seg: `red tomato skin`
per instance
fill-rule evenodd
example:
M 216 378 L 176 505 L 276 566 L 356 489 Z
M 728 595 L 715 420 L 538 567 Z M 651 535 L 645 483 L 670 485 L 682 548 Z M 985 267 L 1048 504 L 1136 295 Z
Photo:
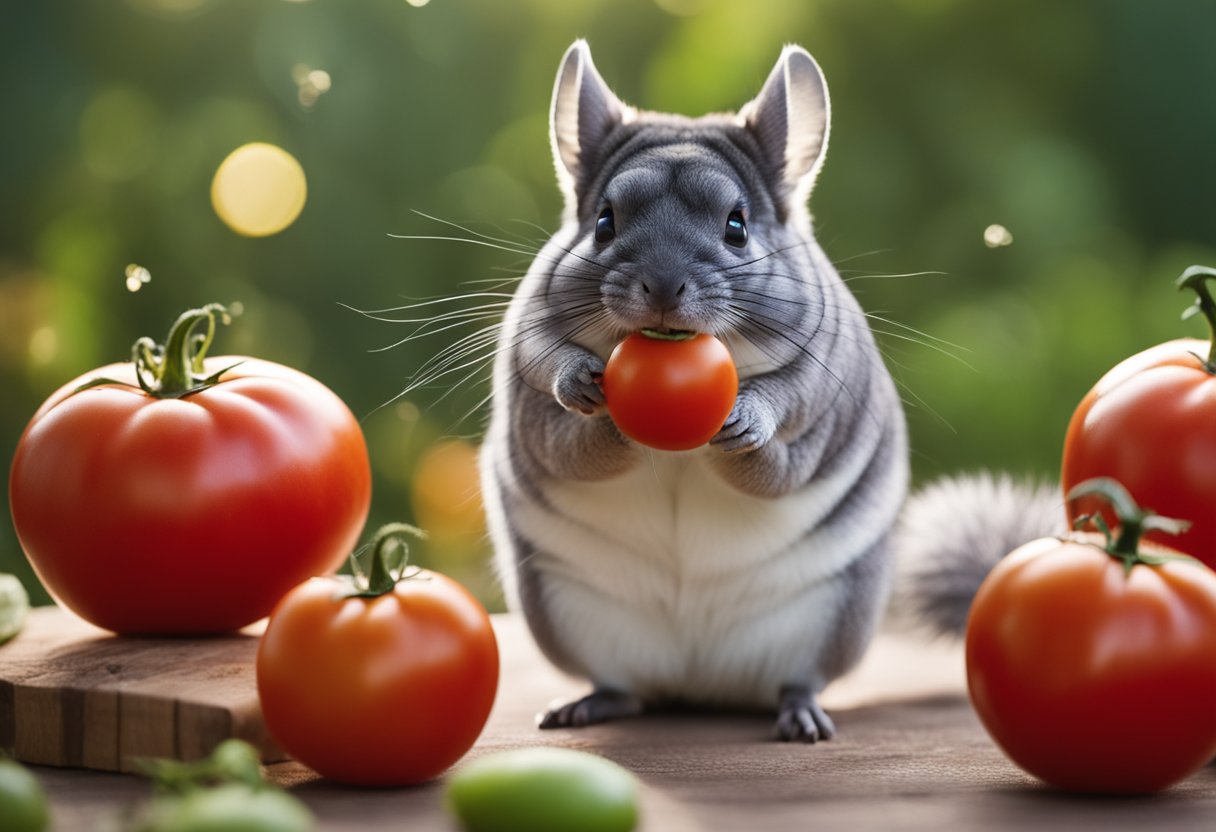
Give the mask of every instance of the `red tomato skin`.
M 635 333 L 616 346 L 607 362 L 603 376 L 603 387 L 608 413 L 624 435 L 640 443 L 659 450 L 684 451 L 704 445 L 720 430 L 732 410 L 738 390 L 738 376 L 732 357 L 721 341 L 704 332 L 684 341 L 662 340 Z
M 298 586 L 281 601 L 270 618 L 257 655 L 257 682 L 265 722 L 272 737 L 290 755 L 329 779 L 362 786 L 400 786 L 424 782 L 440 775 L 471 748 L 484 727 L 495 698 L 499 668 L 497 644 L 487 612 L 461 585 L 442 575 L 426 571 L 400 582 L 393 591 L 374 599 L 334 597 L 347 585 L 333 578 L 316 578 Z
M 1121 482 L 1139 504 L 1163 516 L 1187 520 L 1193 524 L 1187 532 L 1176 536 L 1151 531 L 1146 538 L 1187 553 L 1216 568 L 1216 425 L 1216 378 L 1206 372 L 1196 355 L 1207 355 L 1208 343 L 1190 338 L 1161 344 L 1129 358 L 1108 372 L 1083 399 L 1069 423 L 1063 456 L 1062 482 L 1065 493 L 1078 483 L 1094 477 L 1111 477 Z M 1101 510 L 1107 523 L 1113 527 L 1116 518 L 1100 502 L 1088 497 L 1068 505 L 1069 520 Z
M 136 388 L 105 386 L 73 393 L 84 381 L 101 376 L 134 383 L 132 364 L 106 366 L 64 385 L 35 414 L 18 444 L 10 476 L 10 507 L 20 542 L 41 581 L 58 601 L 95 625 L 123 634 L 197 634 L 233 631 L 267 615 L 286 591 L 311 576 L 335 571 L 353 547 L 368 515 L 371 485 L 368 455 L 359 425 L 345 404 L 323 384 L 298 371 L 257 359 L 228 356 L 206 359 L 209 373 L 242 361 L 216 386 L 181 399 L 154 399 Z
M 1195 562 L 1170 562 L 1158 567 L 1138 565 L 1125 578 L 1123 565 L 1090 544 L 1044 539 L 1025 544 L 998 564 L 982 585 L 972 606 L 966 637 L 967 677 L 972 703 L 989 734 L 1016 764 L 1047 783 L 1072 791 L 1121 794 L 1148 793 L 1168 787 L 1196 772 L 1216 755 L 1216 583 L 1216 573 Z M 1145 542 L 1141 551 L 1169 552 Z

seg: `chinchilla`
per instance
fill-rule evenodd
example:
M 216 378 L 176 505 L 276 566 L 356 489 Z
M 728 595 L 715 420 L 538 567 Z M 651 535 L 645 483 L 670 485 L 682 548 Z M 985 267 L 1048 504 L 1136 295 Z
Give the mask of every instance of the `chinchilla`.
M 540 649 L 558 667 L 592 683 L 591 694 L 543 714 L 541 728 L 583 725 L 641 712 L 648 704 L 678 702 L 777 709 L 776 737 L 811 742 L 833 736 L 833 723 L 817 702 L 823 687 L 856 664 L 872 638 L 892 587 L 897 528 L 908 528 L 911 600 L 948 629 L 964 612 L 987 564 L 1047 526 L 1056 531 L 1059 500 L 1046 494 L 1029 495 L 1042 512 L 1024 511 L 1029 494 L 1012 484 L 978 480 L 919 499 L 921 524 L 900 516 L 910 478 L 903 406 L 863 313 L 813 235 L 808 199 L 828 146 L 831 110 L 827 84 L 814 58 L 799 46 L 787 46 L 756 97 L 737 112 L 691 117 L 642 111 L 619 101 L 596 71 L 586 42 L 579 40 L 563 56 L 551 102 L 551 144 L 565 204 L 562 226 L 542 248 L 510 301 L 495 357 L 490 425 L 481 455 L 482 483 L 496 559 L 509 603 L 522 612 Z M 624 437 L 606 414 L 599 376 L 615 343 L 642 328 L 709 332 L 727 344 L 740 374 L 739 396 L 722 430 L 705 446 L 685 453 L 650 450 Z M 992 524 L 956 533 L 949 512 L 969 501 L 995 517 Z

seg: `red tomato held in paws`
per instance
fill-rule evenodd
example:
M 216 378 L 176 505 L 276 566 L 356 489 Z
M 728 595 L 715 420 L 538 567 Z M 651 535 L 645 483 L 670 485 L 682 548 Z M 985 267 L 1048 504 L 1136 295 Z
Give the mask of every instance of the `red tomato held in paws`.
M 19 540 L 43 583 L 64 605 L 99 627 L 126 634 L 182 634 L 232 631 L 265 616 L 289 589 L 311 576 L 336 570 L 358 536 L 369 510 L 370 474 L 367 450 L 357 421 L 336 394 L 307 375 L 274 363 L 239 357 L 203 358 L 222 307 L 212 305 L 180 316 L 163 351 L 146 338 L 135 344 L 136 363 L 110 365 L 81 377 L 54 393 L 34 416 L 18 444 L 10 476 L 10 507 Z M 205 322 L 208 334 L 200 340 L 192 331 Z
M 1193 774 L 1216 755 L 1216 596 L 1216 572 L 1168 548 L 1137 540 L 1144 529 L 1179 530 L 1175 523 L 1140 511 L 1125 491 L 1110 479 L 1084 482 L 1070 494 L 1110 500 L 1121 526 L 1112 540 L 1091 534 L 1060 540 L 1048 538 L 1025 544 L 1000 562 L 983 583 L 972 605 L 966 636 L 967 677 L 972 702 L 989 734 L 1016 764 L 1052 785 L 1079 792 L 1145 793 L 1163 789 Z
M 397 580 L 387 561 L 387 548 L 415 529 L 400 524 L 383 528 L 372 542 L 372 572 L 362 585 L 341 577 L 313 579 L 296 588 L 274 609 L 257 655 L 257 683 L 265 722 L 272 737 L 290 755 L 330 779 L 364 786 L 402 786 L 434 779 L 464 755 L 479 736 L 495 698 L 498 675 L 497 643 L 486 611 L 461 585 L 442 575 L 416 569 Z
M 1102 377 L 1077 408 L 1069 424 L 1063 456 L 1062 483 L 1066 491 L 1081 481 L 1102 476 L 1122 481 L 1137 502 L 1165 515 L 1192 519 L 1192 528 L 1167 543 L 1216 567 L 1216 423 L 1216 364 L 1209 344 L 1196 339 L 1180 339 L 1155 346 L 1125 360 Z M 1203 281 L 1216 275 L 1216 271 L 1198 266 L 1189 268 L 1177 281 L 1178 288 L 1195 290 L 1200 298 L 1188 313 L 1202 312 L 1216 331 L 1216 305 Z M 1070 519 L 1100 510 L 1090 499 L 1070 505 Z M 1149 533 L 1149 540 L 1167 541 L 1157 533 Z M 1107 524 L 1114 523 L 1112 514 L 1104 513 Z
M 720 430 L 732 410 L 738 390 L 738 377 L 731 355 L 721 341 L 706 333 L 665 335 L 647 330 L 630 336 L 615 347 L 605 367 L 602 383 L 608 413 L 622 433 L 640 443 L 661 450 L 688 450 L 705 444 Z

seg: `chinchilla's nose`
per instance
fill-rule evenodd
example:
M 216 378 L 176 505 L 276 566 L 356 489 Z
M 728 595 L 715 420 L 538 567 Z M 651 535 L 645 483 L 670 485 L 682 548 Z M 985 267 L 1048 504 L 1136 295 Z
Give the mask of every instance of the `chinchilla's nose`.
M 642 291 L 647 303 L 655 310 L 661 312 L 669 312 L 678 307 L 686 290 L 687 282 L 685 278 L 681 276 L 662 277 L 648 276 L 641 280 Z

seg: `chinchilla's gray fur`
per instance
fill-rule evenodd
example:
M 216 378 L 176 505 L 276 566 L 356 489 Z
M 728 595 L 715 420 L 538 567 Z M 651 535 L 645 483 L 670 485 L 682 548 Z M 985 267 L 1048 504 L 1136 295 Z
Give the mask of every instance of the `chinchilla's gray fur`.
M 553 152 L 566 201 L 563 226 L 540 252 L 511 302 L 495 361 L 492 418 L 482 457 L 482 478 L 493 541 L 509 602 L 522 611 L 541 649 L 556 665 L 593 683 L 591 695 L 545 714 L 541 727 L 579 725 L 634 713 L 656 700 L 774 707 L 779 738 L 809 741 L 832 736 L 833 726 L 815 699 L 824 686 L 856 664 L 872 635 L 891 586 L 891 535 L 907 490 L 908 464 L 903 411 L 864 315 L 813 236 L 806 203 L 826 150 L 831 116 L 827 88 L 815 61 L 801 48 L 787 47 L 758 96 L 738 113 L 693 118 L 639 111 L 618 101 L 598 74 L 581 40 L 566 53 L 554 92 L 551 119 Z M 650 450 L 623 437 L 606 414 L 598 378 L 614 344 L 641 328 L 707 331 L 728 344 L 742 380 L 733 413 L 708 446 L 681 454 Z M 723 240 L 728 217 L 738 210 L 745 219 L 749 240 L 740 248 Z M 615 237 L 597 242 L 596 221 L 610 207 Z

